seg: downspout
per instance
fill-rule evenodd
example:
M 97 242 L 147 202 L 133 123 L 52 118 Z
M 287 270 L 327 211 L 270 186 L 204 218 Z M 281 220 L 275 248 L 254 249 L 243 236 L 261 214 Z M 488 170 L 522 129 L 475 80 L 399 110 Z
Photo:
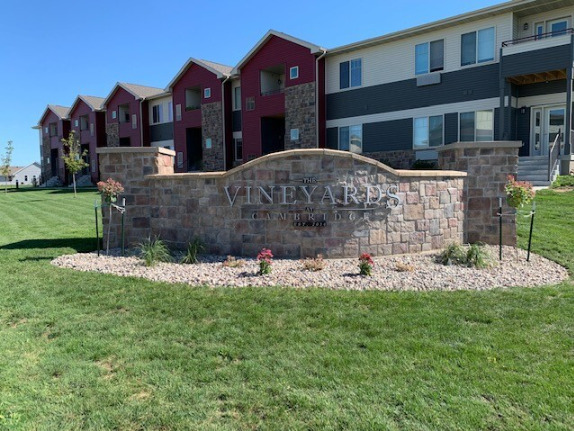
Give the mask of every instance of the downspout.
M 141 147 L 144 147 L 143 132 L 143 103 L 145 99 L 145 98 L 141 99 L 140 100 L 139 106 L 140 116 L 139 124 L 140 130 L 140 139 Z
M 222 82 L 221 88 L 222 106 L 222 116 L 223 138 L 223 170 L 227 170 L 226 163 L 226 126 L 225 117 L 226 119 L 225 110 L 225 85 L 228 80 L 231 79 L 231 75 L 225 78 Z
M 319 105 L 319 61 L 325 57 L 328 51 L 322 48 L 321 49 L 322 53 L 316 60 L 316 79 L 315 98 L 316 132 L 316 146 L 318 149 L 320 144 L 319 139 L 320 132 L 319 127 L 320 118 L 319 117 L 320 112 Z

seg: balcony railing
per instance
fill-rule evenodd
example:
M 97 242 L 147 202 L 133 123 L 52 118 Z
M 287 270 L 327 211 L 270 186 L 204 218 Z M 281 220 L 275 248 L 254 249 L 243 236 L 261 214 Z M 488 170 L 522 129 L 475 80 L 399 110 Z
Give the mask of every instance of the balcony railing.
M 574 28 L 569 28 L 567 29 L 553 32 L 549 32 L 541 34 L 535 35 L 517 39 L 510 40 L 502 42 L 502 47 L 507 47 L 517 45 L 523 43 L 534 41 L 542 40 L 554 37 L 561 36 L 569 34 L 574 34 Z

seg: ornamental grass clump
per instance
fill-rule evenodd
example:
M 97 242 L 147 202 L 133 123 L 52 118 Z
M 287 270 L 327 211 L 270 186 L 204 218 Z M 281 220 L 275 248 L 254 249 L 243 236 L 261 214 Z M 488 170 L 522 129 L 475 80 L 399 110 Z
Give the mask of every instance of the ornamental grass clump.
M 109 244 L 111 231 L 112 211 L 112 205 L 117 201 L 118 195 L 124 191 L 122 184 L 110 178 L 108 178 L 105 182 L 101 181 L 97 183 L 98 191 L 101 196 L 102 204 L 109 206 L 109 211 L 108 232 L 106 240 L 106 254 L 109 254 Z
M 303 261 L 303 266 L 304 270 L 312 271 L 316 272 L 317 271 L 323 270 L 325 267 L 325 262 L 322 254 L 318 254 L 316 258 L 308 258 Z
M 272 261 L 273 255 L 270 249 L 263 248 L 257 256 L 257 261 L 258 259 L 260 269 L 259 270 L 259 275 L 266 275 L 271 273 L 272 267 Z
M 192 241 L 188 243 L 188 246 L 185 254 L 181 261 L 182 264 L 194 264 L 198 263 L 198 254 L 205 252 L 205 246 L 199 237 L 195 237 Z
M 506 196 L 508 205 L 514 208 L 520 208 L 529 203 L 533 200 L 535 196 L 535 192 L 531 183 L 526 181 L 517 181 L 513 175 L 508 175 L 507 180 L 505 187 Z
M 451 265 L 466 266 L 481 269 L 489 267 L 492 263 L 492 259 L 484 243 L 475 243 L 468 246 L 468 249 L 456 243 L 452 243 L 447 246 L 438 257 L 437 261 L 444 265 Z
M 362 253 L 359 258 L 359 263 L 358 268 L 359 266 L 360 275 L 365 276 L 371 276 L 374 263 L 370 254 L 368 253 Z
M 171 262 L 172 258 L 168 248 L 164 241 L 156 237 L 153 239 L 149 238 L 143 241 L 138 245 L 139 253 L 140 257 L 143 259 L 145 266 L 149 267 L 153 266 L 158 262 Z

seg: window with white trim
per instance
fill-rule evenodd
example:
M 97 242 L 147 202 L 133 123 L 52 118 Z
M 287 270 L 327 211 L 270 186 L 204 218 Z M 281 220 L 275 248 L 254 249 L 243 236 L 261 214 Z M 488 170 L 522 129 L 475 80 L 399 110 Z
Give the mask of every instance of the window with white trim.
M 290 68 L 289 75 L 291 80 L 297 79 L 299 76 L 299 67 L 297 66 L 295 66 Z
M 137 116 L 136 114 L 132 114 L 131 121 L 132 125 L 132 129 L 136 129 L 137 127 Z
M 348 151 L 359 154 L 362 153 L 362 125 L 350 125 L 352 126 L 339 127 L 339 139 L 338 146 L 339 150 Z
M 84 115 L 79 118 L 80 128 L 80 130 L 83 131 L 88 130 L 89 126 L 89 119 L 88 115 Z
M 204 91 L 204 98 L 207 99 L 211 97 L 211 88 L 205 88 Z
M 173 102 L 171 101 L 169 102 L 168 103 L 168 122 L 172 122 L 173 120 Z
M 57 123 L 49 123 L 49 135 L 50 137 L 57 136 L 58 132 L 58 130 Z
M 423 149 L 431 147 L 437 147 L 443 145 L 443 115 L 435 116 L 413 118 L 413 149 Z
M 444 69 L 444 39 L 433 41 L 415 45 L 415 74 L 423 74 L 431 72 L 440 71 Z
M 181 121 L 182 119 L 182 108 L 181 110 L 182 105 L 180 104 L 176 104 L 176 121 Z
M 354 87 L 358 87 L 362 85 L 362 59 L 354 59 L 340 63 L 340 89 L 350 88 Z
M 491 27 L 483 30 L 462 34 L 461 39 L 461 66 L 465 66 L 494 60 L 495 34 L 495 27 Z
M 241 110 L 241 88 L 240 86 L 233 88 L 233 110 Z
M 479 110 L 481 111 L 459 113 L 459 141 L 463 142 L 486 141 L 494 141 L 494 115 L 493 110 Z
M 162 123 L 163 121 L 163 108 L 161 104 L 156 105 L 152 106 L 152 124 Z

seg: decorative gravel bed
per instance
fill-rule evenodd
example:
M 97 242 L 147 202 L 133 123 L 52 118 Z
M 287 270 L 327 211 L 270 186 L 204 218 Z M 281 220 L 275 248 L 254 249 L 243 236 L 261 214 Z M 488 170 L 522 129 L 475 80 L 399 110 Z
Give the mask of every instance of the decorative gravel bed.
M 374 258 L 375 264 L 371 278 L 358 275 L 358 259 L 325 259 L 325 268 L 319 271 L 304 270 L 302 260 L 273 259 L 271 275 L 258 276 L 258 262 L 254 259 L 245 259 L 242 267 L 226 267 L 222 263 L 226 258 L 221 256 L 203 256 L 198 264 L 188 265 L 169 263 L 160 263 L 152 267 L 146 267 L 138 257 L 119 257 L 116 250 L 108 256 L 91 253 L 60 256 L 51 262 L 56 266 L 78 270 L 144 278 L 155 281 L 195 285 L 243 287 L 248 286 L 283 286 L 297 288 L 320 287 L 332 289 L 361 290 L 406 290 L 417 291 L 440 290 L 484 290 L 500 287 L 522 286 L 529 287 L 558 283 L 568 278 L 568 271 L 559 265 L 540 256 L 532 254 L 530 262 L 526 262 L 526 251 L 510 247 L 503 247 L 503 261 L 498 261 L 498 247 L 489 247 L 495 265 L 486 269 L 478 269 L 456 266 L 445 266 L 435 262 L 437 253 L 383 257 Z M 411 269 L 400 271 L 400 267 Z

